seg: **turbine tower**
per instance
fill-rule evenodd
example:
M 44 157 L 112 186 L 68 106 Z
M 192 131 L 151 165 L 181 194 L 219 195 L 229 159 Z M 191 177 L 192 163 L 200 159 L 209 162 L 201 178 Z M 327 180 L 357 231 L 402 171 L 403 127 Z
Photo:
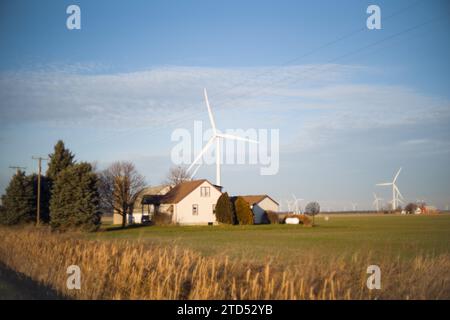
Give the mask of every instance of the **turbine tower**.
M 290 200 L 286 200 L 287 207 L 288 213 L 291 213 L 291 206 L 292 202 Z
M 400 168 L 394 177 L 393 181 L 392 182 L 380 183 L 375 185 L 378 186 L 392 186 L 392 208 L 394 212 L 397 208 L 399 203 L 404 201 L 401 200 L 404 199 L 398 188 L 396 184 L 395 184 L 400 173 L 402 169 L 401 166 Z
M 221 145 L 220 140 L 223 139 L 239 140 L 254 143 L 258 143 L 258 141 L 237 136 L 233 135 L 220 133 L 216 128 L 215 120 L 212 113 L 208 99 L 207 92 L 206 87 L 204 90 L 204 96 L 208 112 L 209 119 L 213 130 L 213 136 L 209 140 L 195 159 L 188 168 L 187 171 L 188 173 L 201 158 L 204 154 L 212 145 L 215 141 L 216 147 L 216 154 L 215 152 L 216 160 L 216 185 L 221 187 Z M 191 180 L 196 173 L 198 169 L 198 167 L 191 176 Z
M 294 211 L 295 214 L 302 214 L 302 209 L 299 203 L 305 199 L 299 198 L 298 198 L 293 194 L 292 193 L 294 208 L 295 208 Z
M 379 209 L 379 203 L 383 200 L 382 198 L 378 198 L 376 194 L 374 192 L 373 194 L 374 198 L 373 205 L 376 209 L 378 213 Z

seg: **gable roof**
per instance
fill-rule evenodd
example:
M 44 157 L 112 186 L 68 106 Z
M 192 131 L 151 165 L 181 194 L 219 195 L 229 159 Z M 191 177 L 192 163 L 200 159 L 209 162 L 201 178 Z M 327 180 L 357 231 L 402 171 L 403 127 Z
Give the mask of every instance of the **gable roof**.
M 251 205 L 257 204 L 266 198 L 268 198 L 274 202 L 274 203 L 279 204 L 278 202 L 273 199 L 269 196 L 265 194 L 263 195 L 251 195 L 235 196 L 231 197 L 232 202 L 236 201 L 237 197 L 241 197 L 242 198 L 248 203 Z
M 147 204 L 152 204 L 159 205 L 161 202 L 164 196 L 162 195 L 143 195 L 141 202 L 142 205 Z
M 178 203 L 179 202 L 205 182 L 208 182 L 212 187 L 216 187 L 207 180 L 205 179 L 201 179 L 199 180 L 195 180 L 183 182 L 177 185 L 173 188 L 166 194 L 162 197 L 161 203 L 170 204 Z
M 162 196 L 169 191 L 171 187 L 168 185 L 161 185 L 157 186 L 149 186 L 144 188 L 139 192 L 136 194 L 134 199 L 135 205 L 138 204 L 150 204 L 157 203 Z

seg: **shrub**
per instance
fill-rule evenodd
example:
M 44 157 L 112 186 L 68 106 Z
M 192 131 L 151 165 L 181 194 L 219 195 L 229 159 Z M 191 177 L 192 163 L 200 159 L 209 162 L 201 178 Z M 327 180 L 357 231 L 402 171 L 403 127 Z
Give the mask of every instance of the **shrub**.
M 312 221 L 311 220 L 308 216 L 304 215 L 300 215 L 299 217 L 300 221 L 300 224 L 302 224 L 306 226 L 310 226 L 312 225 Z
M 279 214 L 273 211 L 269 210 L 264 212 L 262 220 L 263 222 L 261 223 L 270 224 L 278 224 L 280 223 Z
M 228 224 L 237 224 L 235 212 L 234 211 L 233 206 L 228 195 L 228 193 L 224 192 L 219 198 L 216 205 L 215 210 L 216 218 L 218 222 Z
M 410 214 L 414 214 L 418 206 L 414 203 L 408 203 L 410 204 L 406 205 L 405 209 L 406 213 Z
M 285 216 L 283 219 L 283 223 L 285 223 L 285 220 L 288 218 L 295 218 L 299 219 L 299 224 L 302 224 L 306 226 L 310 226 L 312 225 L 311 220 L 308 216 L 304 215 L 287 214 L 289 215 L 285 215 Z
M 168 213 L 160 212 L 158 212 L 153 215 L 151 220 L 152 224 L 157 225 L 168 225 L 172 224 L 172 214 Z
M 235 205 L 235 210 L 237 219 L 239 224 L 243 225 L 247 225 L 254 224 L 254 215 L 251 209 L 249 204 L 241 197 L 237 197 L 237 198 L 234 205 Z

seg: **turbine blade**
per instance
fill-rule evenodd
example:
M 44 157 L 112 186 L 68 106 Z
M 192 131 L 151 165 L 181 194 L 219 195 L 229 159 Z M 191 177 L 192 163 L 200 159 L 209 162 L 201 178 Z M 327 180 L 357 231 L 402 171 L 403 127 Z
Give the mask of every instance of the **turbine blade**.
M 207 150 L 211 145 L 214 142 L 215 138 L 214 136 L 210 138 L 210 139 L 201 151 L 197 156 L 193 162 L 191 164 L 186 171 L 189 172 L 192 168 L 200 159 Z
M 214 134 L 216 134 L 216 127 L 215 122 L 210 106 L 207 94 L 207 91 L 205 87 L 204 89 L 204 94 L 206 105 L 207 105 L 208 113 L 210 121 Z
M 196 174 L 201 166 L 200 164 L 199 164 L 194 171 L 191 176 L 191 181 L 193 178 Z
M 402 169 L 402 168 L 401 166 L 394 178 L 393 183 L 395 183 Z
M 396 192 L 397 192 L 401 199 L 404 199 L 403 195 L 401 193 L 396 185 L 394 185 L 394 188 Z
M 232 135 L 228 134 L 217 133 L 216 136 L 226 139 L 240 140 L 243 141 L 254 143 L 259 143 L 258 141 L 242 137 Z
M 380 184 L 376 184 L 376 186 L 389 186 L 393 184 L 394 183 L 378 183 Z

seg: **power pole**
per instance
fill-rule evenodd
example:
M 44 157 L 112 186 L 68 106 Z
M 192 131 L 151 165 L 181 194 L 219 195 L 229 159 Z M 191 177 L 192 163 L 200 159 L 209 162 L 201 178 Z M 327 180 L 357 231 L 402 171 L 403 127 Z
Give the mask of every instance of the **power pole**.
M 26 167 L 16 166 L 9 166 L 10 169 L 15 169 L 16 171 L 17 172 L 18 172 L 22 169 L 24 172 L 26 169 Z
M 38 181 L 37 200 L 37 225 L 41 224 L 40 223 L 40 207 L 41 189 L 41 173 L 42 167 L 41 169 L 42 161 L 47 161 L 50 159 L 41 157 L 34 157 L 33 155 L 32 159 L 34 160 L 38 160 Z

